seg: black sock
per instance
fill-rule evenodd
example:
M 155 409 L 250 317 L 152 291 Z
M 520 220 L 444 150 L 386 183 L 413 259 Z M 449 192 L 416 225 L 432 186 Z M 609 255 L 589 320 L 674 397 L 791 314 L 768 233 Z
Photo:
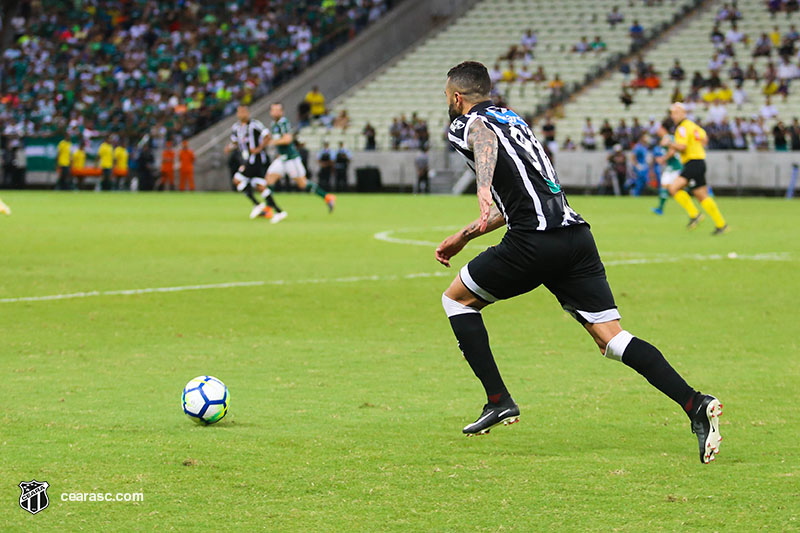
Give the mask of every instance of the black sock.
M 489 401 L 493 403 L 499 403 L 508 398 L 509 394 L 504 384 L 494 360 L 489 344 L 488 334 L 485 328 L 481 315 L 477 313 L 468 313 L 453 316 L 449 318 L 453 331 L 458 341 L 460 349 L 475 374 L 484 386 Z
M 278 206 L 273 197 L 273 193 L 271 193 L 265 197 L 264 196 L 264 200 L 268 206 L 272 208 L 278 213 L 282 212 L 282 209 Z
M 254 205 L 259 205 L 261 202 L 258 201 L 255 196 L 254 196 L 252 187 L 248 184 L 244 191 L 245 195 L 252 201 Z
M 671 366 L 656 347 L 638 338 L 633 337 L 622 355 L 622 362 L 635 370 L 644 377 L 655 387 L 681 406 L 686 411 L 690 410 L 696 393 Z

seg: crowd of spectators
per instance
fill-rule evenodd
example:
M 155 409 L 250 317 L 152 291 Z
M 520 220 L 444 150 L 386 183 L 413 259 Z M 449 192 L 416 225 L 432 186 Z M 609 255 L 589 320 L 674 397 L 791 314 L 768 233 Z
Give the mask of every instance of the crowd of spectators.
M 710 110 L 707 120 L 701 122 L 709 137 L 709 150 L 768 150 L 770 138 L 776 151 L 800 151 L 800 121 L 795 116 L 789 124 L 777 119 L 771 128 L 766 124 L 777 117 L 777 109 L 767 100 L 757 116 L 728 118 L 724 111 Z M 580 148 L 591 151 L 601 149 L 612 151 L 617 144 L 624 150 L 629 150 L 643 134 L 648 134 L 651 139 L 655 138 L 660 122 L 652 115 L 646 123 L 634 117 L 630 123 L 621 118 L 615 126 L 606 119 L 598 127 L 588 116 L 583 127 Z M 571 139 L 567 138 L 559 149 L 564 150 L 574 150 L 578 147 Z M 690 110 L 688 117 L 697 121 Z
M 6 47 L 0 56 L 0 128 L 7 140 L 27 136 L 49 136 L 63 129 L 89 140 L 111 132 L 132 146 L 146 136 L 154 139 L 187 138 L 233 112 L 239 103 L 248 104 L 377 20 L 391 5 L 393 0 L 323 0 L 304 2 L 285 0 L 88 0 L 74 3 L 54 0 L 20 0 L 16 14 L 1 23 Z
M 800 78 L 800 33 L 793 23 L 782 34 L 776 25 L 772 31 L 763 33 L 754 41 L 740 30 L 738 23 L 744 16 L 735 1 L 722 5 L 717 12 L 709 38 L 714 47 L 706 72 L 696 71 L 689 77 L 678 57 L 665 75 L 673 85 L 669 102 L 683 101 L 690 117 L 702 124 L 709 134 L 709 148 L 714 149 L 744 149 L 767 150 L 770 144 L 777 150 L 795 149 L 798 134 L 796 120 L 781 119 L 773 100 L 777 97 L 787 100 L 793 80 Z M 626 110 L 635 102 L 637 90 L 645 89 L 649 91 L 662 87 L 662 75 L 652 63 L 646 63 L 640 54 L 632 62 L 624 61 L 619 65 L 625 80 L 618 98 Z M 624 147 L 627 139 L 636 137 L 637 127 L 621 124 L 614 127 L 606 123 L 597 133 L 602 139 L 602 144 L 608 149 L 619 143 Z M 742 116 L 739 112 L 747 102 L 763 100 L 764 104 L 756 115 Z M 765 2 L 772 12 L 785 11 L 788 17 L 795 10 L 785 2 Z M 601 145 L 584 127 L 584 147 Z M 754 61 L 743 61 L 746 56 L 771 58 L 759 69 Z M 623 131 L 632 128 L 634 133 L 630 136 Z
M 764 0 L 767 6 L 767 7 L 773 18 L 777 16 L 781 12 L 785 13 L 788 19 L 793 13 L 797 12 L 800 7 L 800 2 L 797 0 Z
M 391 142 L 391 148 L 394 150 L 413 150 L 418 149 L 427 150 L 430 139 L 428 126 L 426 121 L 420 117 L 414 112 L 409 120 L 405 115 L 393 118 L 389 131 Z

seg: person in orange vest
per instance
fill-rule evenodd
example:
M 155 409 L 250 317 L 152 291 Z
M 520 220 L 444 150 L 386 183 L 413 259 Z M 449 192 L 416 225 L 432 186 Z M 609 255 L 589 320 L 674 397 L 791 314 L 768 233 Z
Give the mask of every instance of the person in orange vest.
M 175 170 L 174 166 L 175 158 L 175 153 L 172 147 L 172 142 L 168 140 L 162 153 L 161 166 L 161 176 L 159 180 L 157 188 L 165 190 L 168 184 L 170 189 L 171 190 L 175 190 L 175 183 L 174 179 L 175 175 Z
M 186 185 L 190 191 L 195 191 L 194 178 L 194 168 L 195 154 L 189 147 L 188 140 L 183 140 L 179 154 L 180 168 L 179 172 L 180 174 L 179 189 L 184 192 Z

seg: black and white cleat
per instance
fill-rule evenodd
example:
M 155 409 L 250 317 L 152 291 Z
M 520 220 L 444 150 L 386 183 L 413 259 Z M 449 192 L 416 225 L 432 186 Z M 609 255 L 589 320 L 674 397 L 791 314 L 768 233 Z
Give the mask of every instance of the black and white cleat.
M 698 438 L 700 460 L 703 464 L 707 464 L 714 460 L 719 451 L 719 446 L 722 439 L 719 430 L 719 418 L 722 413 L 722 405 L 717 398 L 709 395 L 704 395 L 700 404 L 691 418 L 691 428 Z
M 508 400 L 500 404 L 493 404 L 487 403 L 484 407 L 480 417 L 474 422 L 464 427 L 462 431 L 466 436 L 484 435 L 489 433 L 492 428 L 501 424 L 507 426 L 518 422 L 520 413 L 518 406 L 510 397 Z

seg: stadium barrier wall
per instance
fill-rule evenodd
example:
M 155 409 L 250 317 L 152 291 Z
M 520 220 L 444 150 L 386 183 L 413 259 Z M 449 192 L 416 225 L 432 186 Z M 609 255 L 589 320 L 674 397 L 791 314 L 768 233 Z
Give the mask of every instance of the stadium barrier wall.
M 800 164 L 800 152 L 752 152 L 717 151 L 708 153 L 707 166 L 707 178 L 712 187 L 722 190 L 737 192 L 756 191 L 763 193 L 783 195 L 789 185 L 793 164 Z M 395 190 L 409 190 L 416 182 L 415 159 L 419 152 L 353 152 L 349 184 L 355 185 L 355 167 L 376 166 L 380 170 L 383 187 Z M 556 155 L 556 167 L 561 184 L 571 189 L 592 191 L 596 189 L 607 166 L 607 152 L 562 152 Z M 459 176 L 466 168 L 461 156 L 453 152 L 434 151 L 429 153 L 429 167 L 435 171 L 447 170 Z M 317 168 L 316 161 L 310 161 L 310 174 L 316 175 Z
M 784 195 L 790 182 L 793 164 L 800 164 L 800 152 L 756 152 L 714 151 L 707 154 L 707 181 L 716 189 L 731 192 Z M 415 159 L 420 152 L 381 152 L 357 151 L 352 153 L 350 168 L 349 183 L 355 186 L 355 169 L 361 167 L 376 167 L 380 170 L 383 187 L 392 190 L 411 190 L 416 183 Z M 607 166 L 607 151 L 593 152 L 561 152 L 556 155 L 556 167 L 561 184 L 573 190 L 590 192 L 596 189 Z M 429 153 L 429 167 L 436 171 L 446 170 L 458 177 L 467 168 L 459 154 L 437 150 Z M 27 172 L 27 184 L 37 185 L 54 184 L 57 175 L 53 172 Z M 318 166 L 312 153 L 309 165 L 309 176 L 316 177 Z M 225 180 L 219 190 L 230 190 L 229 183 Z M 220 173 L 227 173 L 227 168 L 220 168 Z

